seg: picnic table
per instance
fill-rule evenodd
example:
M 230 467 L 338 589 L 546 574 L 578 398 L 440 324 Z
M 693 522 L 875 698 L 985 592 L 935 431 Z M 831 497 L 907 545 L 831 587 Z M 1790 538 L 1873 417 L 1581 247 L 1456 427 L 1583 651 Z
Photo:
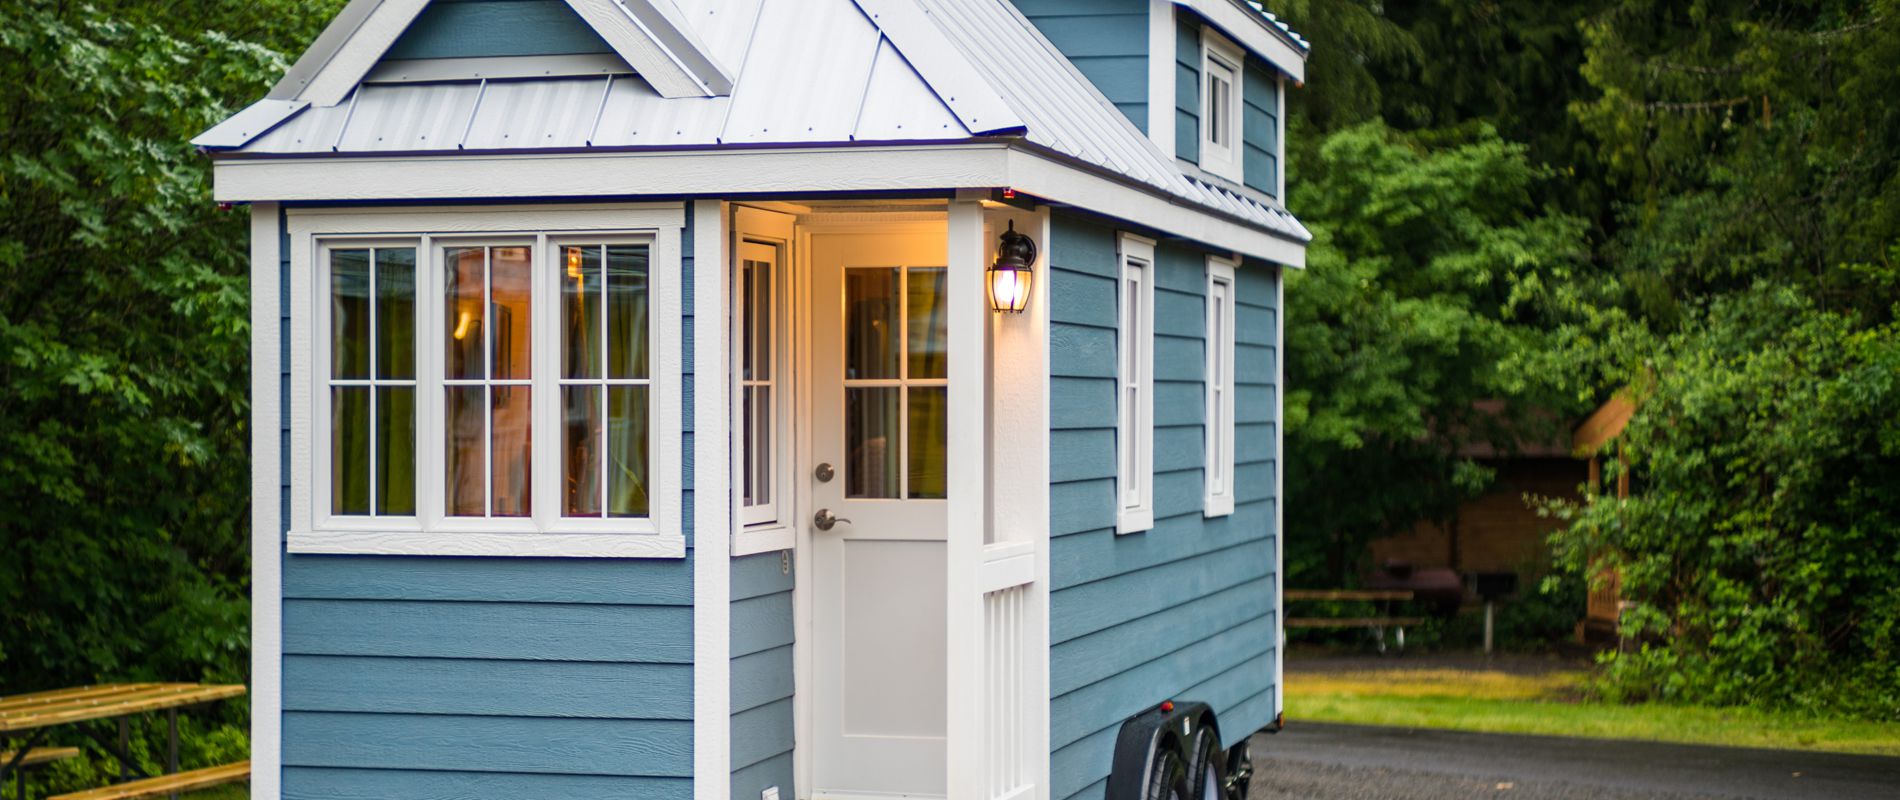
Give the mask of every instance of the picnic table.
M 48 748 L 35 748 L 49 731 L 59 726 L 74 725 L 116 757 L 120 766 L 119 785 L 67 797 L 110 798 L 149 797 L 213 785 L 204 781 L 216 778 L 216 784 L 248 778 L 248 764 L 236 764 L 179 774 L 178 710 L 244 695 L 245 686 L 177 683 L 133 683 L 88 686 L 0 697 L 0 744 L 9 739 L 22 739 L 0 764 L 0 783 Z M 168 713 L 169 743 L 165 775 L 145 776 L 130 756 L 130 716 L 161 711 Z M 118 720 L 118 741 L 113 741 L 85 722 Z M 24 782 L 22 777 L 19 796 L 24 800 Z M 242 775 L 234 774 L 242 766 Z
M 1286 628 L 1368 628 L 1372 630 L 1380 653 L 1386 652 L 1385 628 L 1391 627 L 1396 630 L 1397 648 L 1402 652 L 1405 645 L 1405 626 L 1422 624 L 1423 618 L 1393 616 L 1390 612 L 1391 604 L 1414 600 L 1414 592 L 1409 590 L 1355 590 L 1337 589 L 1315 590 L 1288 589 L 1284 591 L 1284 601 L 1366 601 L 1379 603 L 1387 613 L 1375 617 L 1357 618 L 1296 617 L 1285 619 Z

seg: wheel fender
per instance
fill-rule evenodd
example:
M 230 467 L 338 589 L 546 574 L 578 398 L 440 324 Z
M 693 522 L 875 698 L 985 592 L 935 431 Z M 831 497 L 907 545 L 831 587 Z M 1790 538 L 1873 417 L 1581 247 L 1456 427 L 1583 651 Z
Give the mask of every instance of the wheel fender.
M 1171 749 L 1191 768 L 1193 754 L 1189 749 L 1198 732 L 1209 728 L 1220 742 L 1214 712 L 1206 704 L 1192 701 L 1167 701 L 1141 711 L 1124 722 L 1117 736 L 1111 771 L 1106 785 L 1105 800 L 1141 800 L 1149 779 L 1148 773 L 1162 749 Z

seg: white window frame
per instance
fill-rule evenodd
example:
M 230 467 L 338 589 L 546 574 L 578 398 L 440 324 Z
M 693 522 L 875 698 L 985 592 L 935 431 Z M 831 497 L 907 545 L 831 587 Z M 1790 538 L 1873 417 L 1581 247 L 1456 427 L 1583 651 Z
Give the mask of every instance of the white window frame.
M 1149 530 L 1154 526 L 1153 490 L 1154 394 L 1153 370 L 1155 273 L 1155 240 L 1123 232 L 1118 240 L 1119 274 L 1117 297 L 1117 534 L 1123 534 Z
M 1237 262 L 1229 257 L 1209 256 L 1207 260 L 1205 367 L 1206 432 L 1204 517 L 1232 515 L 1235 505 L 1234 487 L 1236 431 L 1235 420 L 1236 312 L 1235 303 Z
M 789 548 L 795 505 L 793 500 L 795 460 L 793 402 L 798 388 L 795 381 L 791 294 L 792 286 L 790 242 L 749 235 L 741 236 L 737 264 L 741 274 L 754 248 L 770 248 L 773 252 L 768 333 L 769 351 L 765 357 L 771 365 L 770 380 L 745 380 L 742 370 L 744 320 L 752 308 L 741 281 L 735 279 L 733 313 L 735 435 L 738 439 L 735 492 L 740 527 L 735 555 Z M 769 440 L 770 453 L 766 469 L 771 501 L 756 505 L 744 504 L 744 481 L 753 443 L 747 424 L 744 390 L 754 385 L 770 386 L 772 431 Z
M 1200 166 L 1204 171 L 1240 183 L 1243 179 L 1242 170 L 1245 56 L 1243 51 L 1214 28 L 1205 26 L 1201 30 L 1200 121 Z M 1215 105 L 1221 101 L 1212 90 L 1212 81 L 1218 75 L 1229 84 L 1226 111 L 1220 127 L 1215 124 Z
M 287 211 L 291 241 L 291 490 L 289 552 L 398 555 L 683 558 L 683 455 L 680 236 L 685 214 L 679 204 L 602 205 L 465 208 L 304 209 Z M 559 292 L 560 245 L 643 243 L 649 245 L 649 415 L 649 516 L 641 518 L 565 518 L 560 511 Z M 438 333 L 444 329 L 442 253 L 445 245 L 531 245 L 533 299 L 532 329 L 533 440 L 531 448 L 533 516 L 518 518 L 447 517 L 442 384 L 444 367 Z M 364 245 L 417 247 L 417 514 L 413 517 L 336 516 L 329 513 L 328 298 L 329 249 Z

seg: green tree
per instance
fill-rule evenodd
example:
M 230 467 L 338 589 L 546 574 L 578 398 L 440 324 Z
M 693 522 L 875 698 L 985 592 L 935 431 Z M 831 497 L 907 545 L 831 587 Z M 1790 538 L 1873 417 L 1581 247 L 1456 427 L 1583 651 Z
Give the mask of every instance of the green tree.
M 1548 173 L 1528 163 L 1523 146 L 1505 142 L 1487 127 L 1429 135 L 1398 133 L 1372 122 L 1330 135 L 1292 193 L 1292 203 L 1315 233 L 1307 269 L 1289 277 L 1287 307 L 1287 465 L 1290 565 L 1296 579 L 1332 583 L 1356 575 L 1367 541 L 1425 520 L 1441 520 L 1491 479 L 1486 469 L 1459 454 L 1475 443 L 1509 452 L 1524 435 L 1548 434 L 1546 411 L 1574 405 L 1573 372 L 1510 369 L 1512 359 L 1546 350 L 1547 331 L 1564 308 L 1557 293 L 1587 256 L 1580 219 L 1538 209 L 1532 197 Z M 1490 400 L 1507 400 L 1499 413 L 1480 407 Z

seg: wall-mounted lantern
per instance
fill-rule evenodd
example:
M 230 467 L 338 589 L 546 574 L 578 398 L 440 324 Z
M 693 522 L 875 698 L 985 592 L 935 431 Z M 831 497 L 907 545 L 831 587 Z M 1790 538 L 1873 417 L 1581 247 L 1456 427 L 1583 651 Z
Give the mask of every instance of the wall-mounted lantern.
M 1030 295 L 1033 278 L 1032 267 L 1037 255 L 1037 247 L 1029 236 L 1016 232 L 1012 219 L 1007 230 L 1000 237 L 996 258 L 987 271 L 990 300 L 993 311 L 1000 313 L 1020 313 L 1026 308 Z

